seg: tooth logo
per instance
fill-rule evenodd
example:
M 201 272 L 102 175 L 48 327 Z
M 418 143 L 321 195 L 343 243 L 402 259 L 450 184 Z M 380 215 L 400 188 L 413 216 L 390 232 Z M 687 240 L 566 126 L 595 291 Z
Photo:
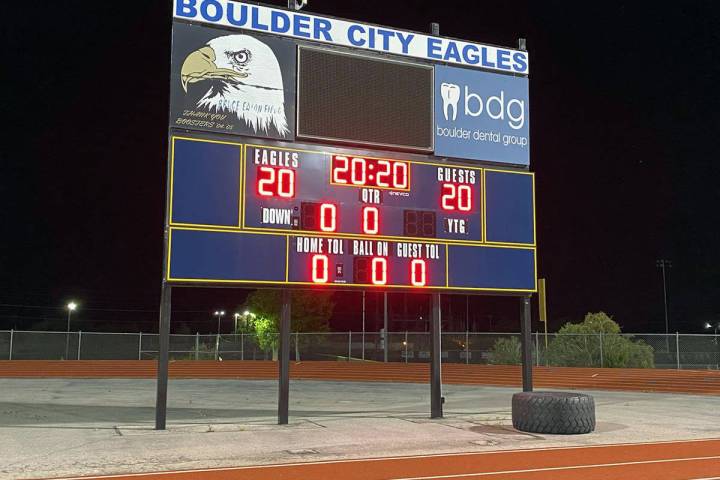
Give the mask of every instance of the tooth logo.
M 443 101 L 443 113 L 446 121 L 450 120 L 448 114 L 449 108 L 452 108 L 452 120 L 455 121 L 457 116 L 457 106 L 460 95 L 460 88 L 458 84 L 442 83 L 440 88 Z

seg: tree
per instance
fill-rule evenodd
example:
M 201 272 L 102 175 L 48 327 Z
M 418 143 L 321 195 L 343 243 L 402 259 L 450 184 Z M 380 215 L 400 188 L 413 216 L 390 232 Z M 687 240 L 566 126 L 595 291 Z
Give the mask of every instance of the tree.
M 250 325 L 257 338 L 258 345 L 264 350 L 272 350 L 273 360 L 277 360 L 279 321 L 281 306 L 281 292 L 277 290 L 259 289 L 249 295 L 243 308 L 251 312 Z M 328 330 L 328 321 L 333 311 L 332 292 L 327 292 L 298 290 L 291 293 L 291 330 L 295 332 L 323 332 Z
M 634 341 L 631 336 L 623 336 L 619 325 L 609 316 L 603 312 L 587 314 L 582 323 L 576 324 L 568 323 L 563 326 L 549 345 L 547 353 L 550 364 L 558 366 L 608 367 L 613 368 L 654 368 L 654 352 L 651 346 L 640 340 Z
M 500 338 L 495 341 L 489 356 L 489 363 L 497 365 L 516 365 L 521 364 L 521 343 L 517 337 L 511 337 L 507 338 Z

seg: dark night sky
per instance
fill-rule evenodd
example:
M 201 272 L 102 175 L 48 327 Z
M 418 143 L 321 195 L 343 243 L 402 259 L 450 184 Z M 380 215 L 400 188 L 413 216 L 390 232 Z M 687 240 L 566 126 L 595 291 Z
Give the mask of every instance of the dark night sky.
M 537 175 L 539 273 L 548 279 L 552 329 L 589 311 L 603 310 L 614 315 L 627 331 L 660 331 L 662 327 L 662 281 L 654 261 L 667 257 L 674 263 L 670 275 L 672 329 L 697 331 L 706 319 L 720 319 L 720 279 L 719 152 L 720 6 L 717 2 L 476 2 L 414 2 L 310 0 L 308 11 L 426 32 L 431 21 L 439 22 L 443 35 L 515 47 L 518 37 L 526 37 L 531 60 L 531 168 Z M 61 305 L 72 296 L 97 309 L 156 309 L 159 296 L 170 51 L 170 2 L 69 2 L 13 3 L 3 8 L 6 16 L 0 39 L 4 49 L 2 75 L 3 132 L 0 189 L 3 232 L 0 248 L 0 305 Z M 242 296 L 227 290 L 208 292 L 186 290 L 174 297 L 178 308 L 208 310 L 222 300 L 229 304 Z M 13 307 L 0 307 L 0 328 L 10 328 Z

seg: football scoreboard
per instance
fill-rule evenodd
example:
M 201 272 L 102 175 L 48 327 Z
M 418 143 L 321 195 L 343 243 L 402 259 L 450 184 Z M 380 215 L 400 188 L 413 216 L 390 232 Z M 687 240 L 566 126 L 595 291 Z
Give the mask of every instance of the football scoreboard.
M 404 59 L 327 42 L 338 20 L 305 14 L 329 33 L 319 42 L 270 30 L 279 12 L 297 25 L 299 13 L 252 4 L 250 12 L 258 18 L 234 30 L 224 23 L 208 27 L 214 15 L 200 16 L 204 2 L 175 2 L 170 130 L 166 281 L 173 283 L 384 289 L 453 291 L 528 292 L 536 291 L 536 256 L 534 178 L 527 168 L 527 141 L 502 141 L 506 137 L 523 138 L 517 120 L 522 105 L 523 128 L 527 127 L 526 100 L 513 93 L 528 80 L 522 72 L 496 73 L 491 86 L 500 90 L 483 92 L 481 84 L 460 85 L 464 72 L 477 68 L 470 65 L 449 67 L 435 58 Z M 436 84 L 436 67 L 459 69 L 457 84 Z M 442 130 L 447 148 L 440 152 L 435 135 Z M 228 1 L 229 11 L 247 4 Z M 411 33 L 397 32 L 396 37 L 408 39 Z M 516 82 L 506 88 L 497 81 Z M 474 156 L 463 155 L 469 146 Z

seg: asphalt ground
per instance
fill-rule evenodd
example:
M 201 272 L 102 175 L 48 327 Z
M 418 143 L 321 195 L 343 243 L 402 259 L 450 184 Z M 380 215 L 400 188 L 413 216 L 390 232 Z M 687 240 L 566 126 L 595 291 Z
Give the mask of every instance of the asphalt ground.
M 526 434 L 510 428 L 510 398 L 517 388 L 453 385 L 445 385 L 445 419 L 429 420 L 429 384 L 295 380 L 290 383 L 290 425 L 276 426 L 277 382 L 269 380 L 172 379 L 169 385 L 168 431 L 154 431 L 155 380 L 143 379 L 9 379 L 0 379 L 0 478 L 41 478 L 86 475 L 115 474 L 360 459 L 393 456 L 421 455 L 695 439 L 720 437 L 720 425 L 717 421 L 717 396 L 591 391 L 596 400 L 598 427 L 594 434 L 571 436 Z

